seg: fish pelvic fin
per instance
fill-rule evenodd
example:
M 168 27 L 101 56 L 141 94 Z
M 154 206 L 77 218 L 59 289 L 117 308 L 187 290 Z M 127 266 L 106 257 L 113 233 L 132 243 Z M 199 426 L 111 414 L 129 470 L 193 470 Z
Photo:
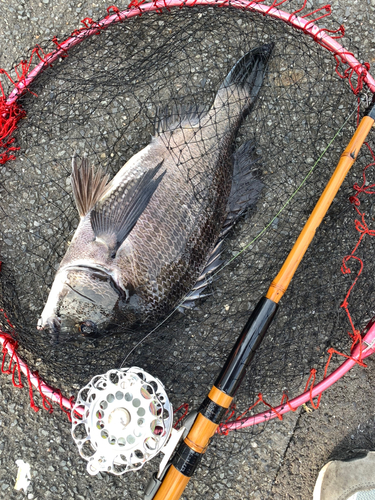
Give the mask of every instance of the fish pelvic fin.
M 80 165 L 76 157 L 73 157 L 72 162 L 72 167 L 71 182 L 74 199 L 80 216 L 83 217 L 89 212 L 90 212 L 97 202 L 105 193 L 108 187 L 108 175 L 105 175 L 103 169 L 100 167 L 95 171 L 94 167 L 89 165 L 87 158 L 83 158 Z
M 91 225 L 96 238 L 107 244 L 111 252 L 112 259 L 114 258 L 118 249 L 127 237 L 146 208 L 162 179 L 165 173 L 164 172 L 155 178 L 163 163 L 162 161 L 155 167 L 148 170 L 139 177 L 130 180 L 121 184 L 103 200 L 98 202 L 91 213 Z

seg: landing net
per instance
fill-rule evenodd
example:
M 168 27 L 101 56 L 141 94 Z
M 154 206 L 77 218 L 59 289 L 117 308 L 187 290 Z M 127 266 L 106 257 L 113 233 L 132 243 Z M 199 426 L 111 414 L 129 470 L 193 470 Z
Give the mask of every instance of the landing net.
M 132 17 L 100 29 L 90 20 L 84 21 L 96 32 L 79 44 L 74 43 L 87 29 L 75 32 L 66 46 L 56 39 L 32 54 L 18 70 L 24 87 L 24 75 L 54 50 L 60 50 L 60 57 L 33 80 L 15 104 L 26 113 L 14 133 L 15 139 L 2 155 L 1 210 L 1 293 L 2 329 L 19 343 L 18 354 L 49 383 L 67 394 L 86 384 L 93 376 L 122 365 L 139 366 L 162 381 L 175 408 L 184 402 L 196 408 L 206 395 L 249 314 L 276 275 L 332 173 L 372 95 L 365 82 L 370 80 L 365 65 L 355 71 L 306 33 L 312 24 L 301 30 L 247 8 L 222 8 L 218 5 L 165 9 L 162 4 L 153 12 L 142 12 L 139 6 L 131 6 Z M 195 309 L 172 313 L 160 326 L 116 333 L 94 341 L 77 341 L 54 345 L 47 332 L 35 329 L 57 269 L 77 226 L 79 217 L 73 203 L 70 180 L 72 154 L 87 155 L 91 163 L 102 166 L 112 177 L 128 159 L 149 143 L 158 111 L 172 105 L 210 106 L 220 85 L 237 60 L 252 48 L 271 42 L 275 44 L 268 71 L 255 107 L 241 127 L 235 147 L 254 140 L 260 160 L 255 174 L 265 184 L 257 204 L 226 237 L 222 258 L 227 265 L 215 274 L 204 299 L 199 300 Z M 256 356 L 235 399 L 237 408 L 227 417 L 233 420 L 258 400 L 258 393 L 274 408 L 285 394 L 291 397 L 303 392 L 313 367 L 322 378 L 330 347 L 349 356 L 352 344 L 375 313 L 373 309 L 375 265 L 373 255 L 372 168 L 364 169 L 375 162 L 371 150 L 372 135 L 335 199 L 280 306 L 279 313 Z M 249 442 L 237 436 L 219 439 L 205 466 L 214 468 L 227 452 L 248 448 Z M 1 79 L 6 96 L 14 89 L 6 75 Z M 343 361 L 341 357 L 333 356 L 329 371 Z M 322 9 L 306 19 L 316 19 L 327 12 Z M 356 51 L 346 39 L 346 54 Z M 324 19 L 325 26 L 338 28 L 333 21 Z M 120 19 L 120 13 L 110 11 L 109 16 Z M 341 37 L 340 30 L 331 35 Z

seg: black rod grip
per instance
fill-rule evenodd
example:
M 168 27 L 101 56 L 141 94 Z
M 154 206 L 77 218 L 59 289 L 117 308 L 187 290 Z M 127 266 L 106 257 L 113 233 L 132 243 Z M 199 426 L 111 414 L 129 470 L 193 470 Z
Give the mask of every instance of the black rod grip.
M 369 117 L 375 120 L 375 95 L 374 93 L 372 100 L 370 104 L 365 111 L 364 115 Z
M 242 331 L 218 378 L 216 379 L 215 386 L 222 391 L 230 396 L 234 395 L 245 373 L 246 369 L 253 357 L 275 315 L 279 305 L 270 299 L 263 297 L 259 302 L 250 317 Z
M 199 464 L 203 454 L 197 452 L 192 449 L 182 440 L 173 458 L 172 463 L 176 469 L 186 477 L 192 477 L 192 476 Z

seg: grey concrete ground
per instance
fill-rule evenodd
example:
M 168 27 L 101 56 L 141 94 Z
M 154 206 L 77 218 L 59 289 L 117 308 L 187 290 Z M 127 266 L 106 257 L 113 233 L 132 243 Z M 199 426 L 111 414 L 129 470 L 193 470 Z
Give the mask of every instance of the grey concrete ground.
M 367 370 L 357 367 L 325 395 L 318 411 L 308 412 L 302 409 L 296 414 L 287 416 L 283 422 L 272 422 L 263 433 L 251 437 L 251 450 L 239 464 L 235 454 L 227 462 L 224 471 L 219 468 L 213 473 L 201 468 L 183 498 L 206 498 L 222 499 L 241 498 L 310 499 L 318 472 L 328 459 L 343 457 L 357 449 L 375 449 L 374 412 L 375 397 L 373 391 L 375 360 L 369 359 Z M 70 435 L 70 426 L 65 416 L 58 409 L 50 416 L 43 410 L 36 413 L 30 408 L 27 389 L 20 390 L 13 388 L 10 376 L 0 376 L 0 499 L 72 499 L 77 500 L 96 499 L 142 498 L 146 479 L 154 468 L 148 463 L 145 472 L 130 480 L 127 476 L 119 478 L 107 475 L 92 478 L 86 474 L 86 464 L 79 456 Z M 80 19 L 88 16 L 95 19 L 104 14 L 108 1 L 83 2 L 42 0 L 0 0 L 0 67 L 9 69 L 13 62 L 22 58 L 26 49 L 35 45 L 40 40 L 64 33 L 78 27 Z M 347 30 L 361 51 L 358 58 L 375 63 L 375 31 L 374 27 L 375 1 L 340 0 L 332 2 L 335 17 L 346 25 Z M 26 493 L 13 490 L 17 471 L 16 460 L 21 459 L 31 464 L 31 485 Z M 210 452 L 205 459 L 210 460 Z

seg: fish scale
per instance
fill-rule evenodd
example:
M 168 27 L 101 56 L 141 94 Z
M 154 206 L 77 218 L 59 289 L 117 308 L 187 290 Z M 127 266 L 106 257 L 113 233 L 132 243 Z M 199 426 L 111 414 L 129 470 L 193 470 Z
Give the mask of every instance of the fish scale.
M 163 318 L 177 306 L 204 273 L 228 215 L 232 224 L 245 208 L 254 204 L 261 189 L 260 183 L 249 173 L 252 165 L 256 163 L 254 147 L 242 148 L 233 156 L 235 138 L 242 122 L 255 102 L 263 80 L 273 45 L 269 44 L 252 50 L 237 62 L 220 87 L 211 108 L 203 112 L 202 107 L 185 111 L 183 107 L 171 111 L 170 117 L 159 121 L 158 133 L 146 147 L 131 158 L 107 185 L 103 180 L 105 174 L 91 170 L 84 159 L 80 168 L 74 160 L 72 179 L 73 191 L 81 218 L 80 223 L 58 270 L 38 327 L 51 329 L 54 339 L 70 338 L 76 334 L 92 336 L 105 333 L 111 326 L 133 327 L 137 324 L 150 324 Z M 241 179 L 252 185 L 252 191 L 244 195 Z M 236 213 L 229 214 L 231 206 L 236 206 Z M 232 184 L 233 170 L 237 181 Z

